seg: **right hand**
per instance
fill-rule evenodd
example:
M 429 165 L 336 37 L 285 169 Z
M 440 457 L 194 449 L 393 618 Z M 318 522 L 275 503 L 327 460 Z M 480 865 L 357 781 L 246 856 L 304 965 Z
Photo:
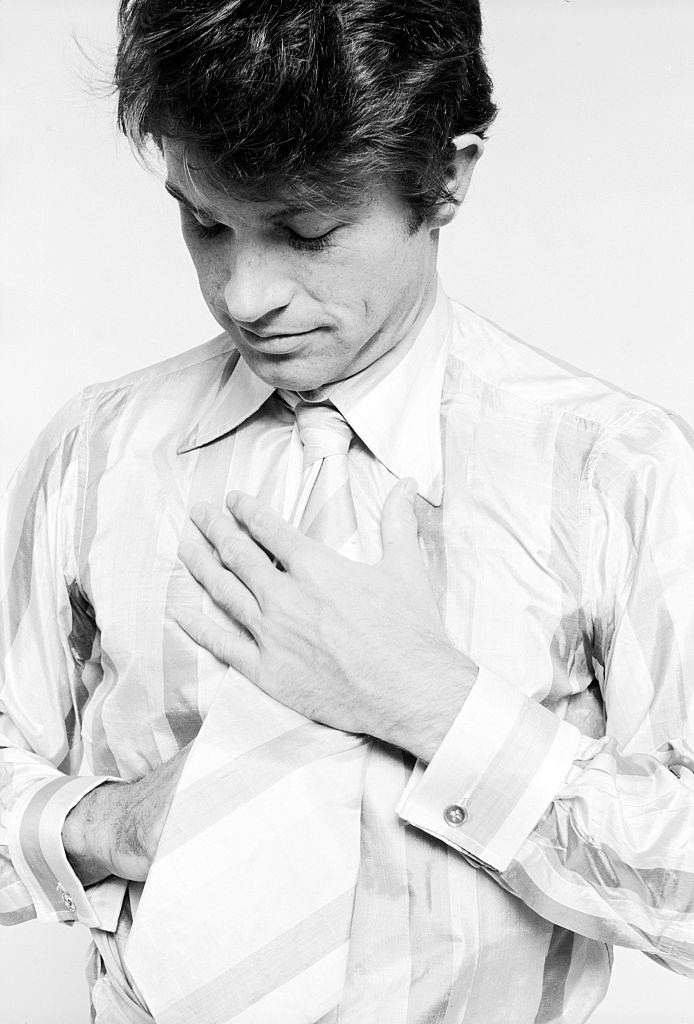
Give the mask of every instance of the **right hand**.
M 163 828 L 184 763 L 190 748 L 190 744 L 176 754 L 172 759 L 141 779 L 129 783 L 107 782 L 88 793 L 70 811 L 63 826 L 62 837 L 67 857 L 83 885 L 90 885 L 112 874 L 130 880 L 145 881 L 154 858 Z

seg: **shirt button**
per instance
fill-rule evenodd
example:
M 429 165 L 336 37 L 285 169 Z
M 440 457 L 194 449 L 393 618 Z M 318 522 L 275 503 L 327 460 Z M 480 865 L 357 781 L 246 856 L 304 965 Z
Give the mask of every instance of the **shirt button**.
M 468 813 L 466 809 L 459 804 L 451 804 L 446 807 L 443 814 L 444 819 L 447 824 L 452 827 L 457 827 L 462 825 L 468 820 Z

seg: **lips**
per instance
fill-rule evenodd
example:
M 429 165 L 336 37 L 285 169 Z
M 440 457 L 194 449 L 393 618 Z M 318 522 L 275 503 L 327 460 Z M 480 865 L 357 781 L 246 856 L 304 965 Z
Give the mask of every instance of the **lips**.
M 307 337 L 313 334 L 318 329 L 291 333 L 260 333 L 241 327 L 239 329 L 244 337 L 246 343 L 250 348 L 260 352 L 276 355 L 290 354 L 303 348 Z
M 241 330 L 259 340 L 270 340 L 302 336 L 311 333 L 319 329 L 299 330 L 286 330 L 279 332 L 259 332 L 245 327 Z

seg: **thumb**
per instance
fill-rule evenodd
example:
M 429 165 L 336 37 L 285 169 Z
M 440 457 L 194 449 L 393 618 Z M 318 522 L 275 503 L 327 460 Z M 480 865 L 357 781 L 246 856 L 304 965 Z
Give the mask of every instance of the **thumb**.
M 381 530 L 382 534 L 383 555 L 384 559 L 396 550 L 403 551 L 409 550 L 419 556 L 419 547 L 417 539 L 417 522 L 414 510 L 414 501 L 417 491 L 417 481 L 412 478 L 403 478 L 396 483 L 386 498 L 383 509 Z

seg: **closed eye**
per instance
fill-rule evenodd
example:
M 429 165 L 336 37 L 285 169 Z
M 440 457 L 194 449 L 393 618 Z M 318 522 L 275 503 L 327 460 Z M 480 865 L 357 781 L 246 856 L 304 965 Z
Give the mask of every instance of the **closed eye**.
M 286 229 L 288 233 L 290 245 L 296 250 L 301 251 L 318 252 L 326 248 L 330 243 L 331 237 L 337 229 L 337 226 L 318 236 L 303 236 L 289 228 Z
M 325 249 L 330 243 L 331 236 L 337 231 L 337 226 L 317 236 L 305 236 L 286 226 L 280 229 L 292 249 L 297 251 L 308 252 L 318 252 Z M 197 237 L 205 240 L 215 238 L 222 234 L 228 228 L 223 223 L 212 221 L 208 223 L 202 221 L 190 212 L 188 219 L 190 227 Z
M 203 212 L 194 207 L 180 191 L 168 182 L 164 185 L 171 196 L 177 201 L 183 212 L 187 229 L 191 231 L 199 238 L 205 240 L 216 238 L 228 229 L 226 224 L 205 218 Z M 332 228 L 318 235 L 304 235 L 292 228 L 286 224 L 278 224 L 277 228 L 287 240 L 291 248 L 297 251 L 308 252 L 318 252 L 325 249 L 330 243 L 331 236 L 347 222 L 341 222 Z
M 202 223 L 197 217 L 191 215 L 189 221 L 194 232 L 197 236 L 203 239 L 213 238 L 219 235 L 226 229 L 225 225 L 218 222 L 212 222 L 209 224 Z

